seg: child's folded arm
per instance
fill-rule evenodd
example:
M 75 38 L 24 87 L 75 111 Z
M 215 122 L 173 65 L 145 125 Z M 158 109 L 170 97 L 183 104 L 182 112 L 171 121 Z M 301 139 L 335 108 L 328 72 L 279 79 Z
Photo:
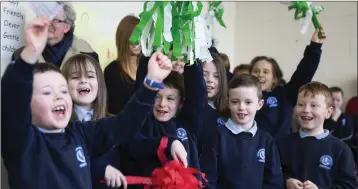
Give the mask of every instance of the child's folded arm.
M 263 189 L 279 189 L 283 188 L 284 178 L 283 179 L 283 174 L 281 169 L 281 165 L 278 150 L 273 140 L 272 141 L 268 150 L 268 151 L 265 164 L 264 172 Z
M 322 52 L 321 49 L 322 44 L 311 41 L 310 45 L 306 47 L 306 48 L 304 52 L 304 56 L 301 60 L 292 76 L 291 77 L 290 81 L 284 86 L 286 92 L 287 98 L 292 105 L 296 105 L 298 91 L 301 86 L 307 83 L 311 82 L 315 74 L 319 64 Z
M 352 138 L 354 134 L 354 121 L 351 117 L 347 117 L 346 120 L 346 125 L 343 127 L 345 127 L 344 129 L 346 136 L 345 136 L 342 138 L 341 139 L 342 141 L 346 141 L 352 139 Z
M 179 119 L 184 122 L 183 126 L 191 132 L 197 138 L 199 134 L 202 127 L 202 123 L 205 115 L 205 109 L 208 103 L 208 98 L 206 85 L 204 80 L 203 71 L 202 67 L 200 63 L 196 63 L 190 66 L 185 66 L 184 75 L 185 98 L 184 105 L 179 115 Z
M 35 140 L 34 132 L 32 124 L 31 108 L 30 106 L 32 97 L 34 65 L 26 63 L 21 57 L 14 64 L 10 64 L 6 70 L 1 80 L 1 131 L 3 147 L 2 154 L 5 159 L 8 154 L 16 155 L 16 153 L 20 153 Z

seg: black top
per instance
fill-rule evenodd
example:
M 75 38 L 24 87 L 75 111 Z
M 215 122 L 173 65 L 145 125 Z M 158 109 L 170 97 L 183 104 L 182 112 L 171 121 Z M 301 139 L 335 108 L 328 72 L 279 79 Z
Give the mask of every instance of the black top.
M 114 114 L 116 115 L 122 111 L 126 104 L 129 100 L 131 96 L 134 92 L 134 83 L 135 81 L 125 73 L 120 72 L 118 64 L 119 64 L 117 60 L 115 60 L 110 63 L 104 70 L 104 75 L 107 91 L 108 96 L 107 103 L 108 111 L 110 114 Z
M 117 116 L 101 119 L 97 121 L 87 122 L 80 122 L 78 121 L 70 122 L 63 133 L 44 133 L 39 130 L 38 127 L 32 124 L 31 101 L 33 88 L 34 66 L 26 63 L 20 58 L 14 64 L 10 64 L 3 76 L 1 82 L 2 87 L 1 94 L 1 109 L 7 111 L 1 111 L 1 132 L 2 146 L 1 151 L 5 167 L 7 168 L 9 177 L 9 184 L 12 189 L 65 189 L 91 189 L 90 159 L 102 154 L 113 146 L 130 140 L 139 132 L 148 112 L 152 110 L 152 106 L 157 92 L 149 89 L 143 86 L 135 93 L 122 113 Z

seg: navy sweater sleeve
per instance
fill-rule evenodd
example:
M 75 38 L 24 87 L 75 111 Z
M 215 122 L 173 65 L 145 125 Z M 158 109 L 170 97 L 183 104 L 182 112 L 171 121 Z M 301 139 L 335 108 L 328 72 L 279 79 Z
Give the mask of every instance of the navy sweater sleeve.
M 136 76 L 135 87 L 135 91 L 139 88 L 144 81 L 145 77 L 147 73 L 148 62 L 149 62 L 150 57 L 146 57 L 143 55 L 142 55 L 139 61 L 139 63 L 137 69 Z
M 332 186 L 326 187 L 322 187 L 318 186 L 319 189 L 349 189 L 358 188 L 358 183 L 354 162 L 353 155 L 351 151 L 347 145 L 344 145 L 344 149 L 343 147 L 341 154 L 339 156 L 337 168 L 338 168 L 334 177 Z
M 298 91 L 301 86 L 307 83 L 311 82 L 312 79 L 318 67 L 320 61 L 321 53 L 322 53 L 321 48 L 322 44 L 313 42 L 312 43 L 312 40 L 310 45 L 306 47 L 304 54 L 304 55 L 292 76 L 290 80 L 284 87 L 284 88 L 286 92 L 288 101 L 293 105 L 295 105 L 297 100 Z
M 346 117 L 346 124 L 344 129 L 343 130 L 343 134 L 344 132 L 343 136 L 345 137 L 341 138 L 342 141 L 346 141 L 352 139 L 354 132 L 354 120 L 350 117 Z
M 140 131 L 148 114 L 152 109 L 157 91 L 150 90 L 142 84 L 142 85 L 132 96 L 130 100 L 126 105 L 123 111 L 116 116 L 104 118 L 97 121 L 83 123 L 79 122 L 75 122 L 74 126 L 80 134 L 84 137 L 87 142 L 90 153 L 94 158 L 98 157 L 102 155 L 115 145 L 128 142 Z
M 205 109 L 208 103 L 208 99 L 206 85 L 204 80 L 203 71 L 201 64 L 196 63 L 190 66 L 185 66 L 184 75 L 185 98 L 184 105 L 179 115 L 179 119 L 184 123 L 183 126 L 194 135 L 196 139 L 197 139 L 201 130 L 205 112 Z
M 137 161 L 141 161 L 141 160 L 145 161 L 148 159 L 155 159 L 159 161 L 157 151 L 161 142 L 163 139 L 163 137 L 154 137 L 150 138 L 146 137 L 141 134 L 138 134 L 134 140 L 128 145 L 129 147 L 129 152 L 132 157 Z M 170 156 L 170 150 L 169 150 L 173 142 L 177 138 L 173 137 L 168 137 L 168 143 L 165 152 L 168 160 L 168 156 Z
M 98 180 L 103 179 L 103 178 L 105 174 L 106 167 L 109 165 L 118 169 L 119 169 L 119 153 L 117 148 L 112 148 L 103 155 L 101 157 L 94 159 L 91 160 L 91 176 L 93 181 L 97 181 Z
M 5 162 L 9 159 L 17 161 L 13 159 L 20 158 L 22 154 L 31 149 L 31 146 L 35 145 L 37 139 L 32 122 L 31 110 L 30 106 L 32 97 L 33 83 L 33 76 L 34 66 L 26 63 L 20 58 L 13 64 L 9 64 L 1 80 L 1 109 L 4 111 L 1 111 L 1 137 L 2 147 L 1 151 Z
M 273 140 L 272 141 L 270 145 L 265 164 L 264 175 L 263 185 L 262 189 L 278 189 L 283 188 L 283 175 L 282 173 L 280 160 L 278 150 Z
M 219 174 L 218 171 L 218 155 L 217 151 L 218 143 L 218 134 L 216 134 L 214 140 L 203 145 L 202 153 L 200 157 L 200 161 L 201 171 L 205 174 L 208 181 L 205 185 L 208 189 L 217 189 L 218 183 Z

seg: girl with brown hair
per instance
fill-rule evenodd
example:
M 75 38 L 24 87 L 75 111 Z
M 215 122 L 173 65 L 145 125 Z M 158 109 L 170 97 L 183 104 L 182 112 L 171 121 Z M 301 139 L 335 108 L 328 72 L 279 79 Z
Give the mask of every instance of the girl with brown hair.
M 102 70 L 98 61 L 88 55 L 82 54 L 78 54 L 68 59 L 62 66 L 62 72 L 68 83 L 69 92 L 73 101 L 73 110 L 72 119 L 82 121 L 86 121 L 97 120 L 106 117 L 107 111 L 107 107 L 106 103 L 107 99 L 107 92 L 105 84 Z

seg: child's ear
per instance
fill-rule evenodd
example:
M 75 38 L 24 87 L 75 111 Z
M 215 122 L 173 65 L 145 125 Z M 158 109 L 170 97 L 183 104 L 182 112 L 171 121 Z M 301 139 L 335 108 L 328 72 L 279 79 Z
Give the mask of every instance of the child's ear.
M 333 108 L 331 105 L 329 108 L 328 106 L 326 117 L 325 115 L 325 119 L 329 119 L 331 116 L 333 112 Z
M 264 104 L 264 100 L 262 98 L 260 101 L 259 99 L 258 105 L 259 105 L 257 110 L 260 110 Z
M 179 105 L 178 109 L 180 109 L 181 110 L 184 104 L 185 100 L 185 98 L 182 98 L 182 101 L 181 99 Z

